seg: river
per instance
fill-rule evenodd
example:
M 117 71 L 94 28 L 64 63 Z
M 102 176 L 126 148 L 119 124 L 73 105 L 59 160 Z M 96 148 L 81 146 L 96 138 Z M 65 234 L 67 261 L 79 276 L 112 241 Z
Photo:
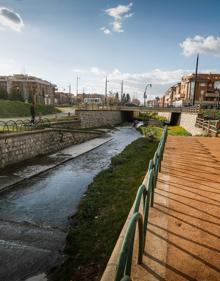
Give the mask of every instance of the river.
M 5 281 L 10 281 L 25 280 L 30 276 L 47 271 L 52 267 L 63 260 L 62 252 L 64 247 L 69 224 L 69 219 L 76 211 L 82 197 L 95 175 L 109 166 L 110 160 L 113 156 L 118 154 L 131 142 L 140 137 L 140 134 L 134 129 L 125 127 L 121 127 L 109 134 L 109 142 L 56 168 L 20 184 L 7 192 L 0 195 L 0 280 Z

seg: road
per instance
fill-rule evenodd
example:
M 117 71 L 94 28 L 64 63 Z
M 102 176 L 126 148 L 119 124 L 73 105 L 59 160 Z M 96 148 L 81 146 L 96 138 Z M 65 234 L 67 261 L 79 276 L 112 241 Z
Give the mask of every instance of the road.
M 12 190 L 0 195 L 0 280 L 9 281 L 22 280 L 36 274 L 44 272 L 63 260 L 62 251 L 65 244 L 65 240 L 69 224 L 69 217 L 75 213 L 82 197 L 93 178 L 97 173 L 109 166 L 111 157 L 121 152 L 127 144 L 140 137 L 140 133 L 131 128 L 121 128 L 113 132 L 109 137 L 113 139 L 100 147 L 48 172 L 19 185 Z

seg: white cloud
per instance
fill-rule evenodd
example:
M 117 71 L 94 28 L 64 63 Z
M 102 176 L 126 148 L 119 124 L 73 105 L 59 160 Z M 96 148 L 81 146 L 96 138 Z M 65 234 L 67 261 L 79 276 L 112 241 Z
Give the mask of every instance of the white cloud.
M 107 14 L 115 19 L 122 19 L 123 16 L 129 12 L 133 4 L 134 3 L 130 3 L 127 5 L 119 5 L 116 7 L 108 9 L 105 11 Z
M 105 10 L 105 13 L 109 16 L 113 18 L 113 21 L 109 23 L 112 27 L 112 30 L 109 29 L 105 27 L 102 27 L 101 30 L 106 34 L 111 34 L 111 31 L 119 33 L 124 32 L 123 27 L 122 29 L 122 24 L 125 19 L 130 18 L 133 16 L 133 13 L 129 13 L 133 5 L 133 3 L 129 3 L 128 5 L 119 5 L 115 7 L 111 8 Z
M 216 37 L 212 36 L 205 37 L 198 35 L 197 35 L 193 38 L 186 38 L 180 45 L 183 50 L 183 53 L 185 56 L 189 56 L 198 53 L 211 54 L 216 56 L 220 56 L 220 37 Z
M 112 29 L 114 32 L 124 32 L 124 30 L 122 28 L 122 22 L 117 20 L 113 22 L 112 25 L 113 26 Z
M 99 29 L 105 33 L 103 34 L 110 35 L 112 34 L 110 30 L 111 29 L 109 29 L 105 27 L 102 27 Z
M 18 32 L 19 30 L 20 32 L 24 25 L 24 24 L 22 19 L 20 15 L 17 13 L 9 9 L 4 7 L 0 7 L 0 24 L 3 26 L 11 29 Z

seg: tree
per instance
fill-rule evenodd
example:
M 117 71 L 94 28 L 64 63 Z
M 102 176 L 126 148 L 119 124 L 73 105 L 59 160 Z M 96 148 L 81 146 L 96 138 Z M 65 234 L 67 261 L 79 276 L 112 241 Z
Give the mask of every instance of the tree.
M 127 94 L 126 97 L 126 103 L 129 103 L 127 104 L 131 103 L 131 98 L 129 94 Z
M 121 100 L 121 104 L 124 105 L 126 102 L 126 95 L 123 93 Z
M 4 88 L 0 88 L 0 99 L 8 99 L 8 95 L 6 90 Z
M 21 93 L 19 89 L 12 89 L 9 95 L 9 99 L 11 100 L 24 101 L 24 100 Z

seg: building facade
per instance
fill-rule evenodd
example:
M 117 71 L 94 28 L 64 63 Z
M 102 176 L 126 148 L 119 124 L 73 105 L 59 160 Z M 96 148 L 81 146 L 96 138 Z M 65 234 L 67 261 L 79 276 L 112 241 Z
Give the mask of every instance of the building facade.
M 34 102 L 38 104 L 42 104 L 53 105 L 54 103 L 54 96 L 56 88 L 56 85 L 53 84 L 45 80 L 32 76 L 25 75 L 21 74 L 14 74 L 16 75 L 8 76 L 0 76 L 0 90 L 6 91 L 8 96 L 9 97 L 12 93 L 16 93 L 18 95 L 25 101 Z
M 182 77 L 181 82 L 178 83 L 169 88 L 165 94 L 160 100 L 160 106 L 164 107 L 175 106 L 173 107 L 185 106 L 189 106 L 193 104 L 197 105 L 206 106 L 219 106 L 220 100 L 220 74 L 204 74 L 200 73 L 197 77 L 196 84 L 196 92 L 195 89 L 195 74 L 188 75 Z M 195 93 L 195 99 L 194 96 L 194 91 Z
M 59 105 L 71 105 L 76 103 L 76 97 L 71 93 L 59 92 L 55 92 L 54 97 L 54 104 Z

